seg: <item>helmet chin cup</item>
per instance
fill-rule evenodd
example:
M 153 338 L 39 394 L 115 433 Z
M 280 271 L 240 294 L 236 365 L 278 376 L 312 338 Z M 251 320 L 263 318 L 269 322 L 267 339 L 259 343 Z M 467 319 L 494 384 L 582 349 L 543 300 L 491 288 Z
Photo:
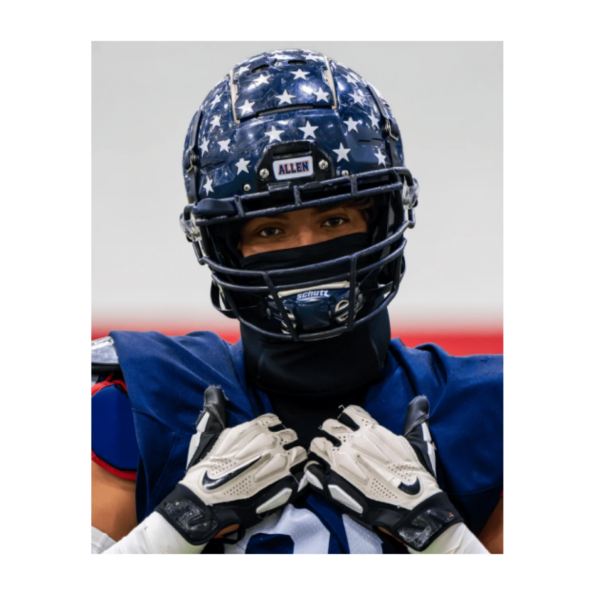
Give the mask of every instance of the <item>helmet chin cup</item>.
M 279 297 L 286 314 L 295 330 L 299 333 L 306 333 L 341 327 L 347 322 L 349 316 L 350 294 L 349 282 L 325 284 L 302 289 L 279 292 Z M 285 321 L 285 317 L 280 313 L 275 299 L 270 294 L 267 298 L 267 315 L 269 319 L 278 322 L 282 333 L 287 335 L 291 334 Z M 355 294 L 355 314 L 357 315 L 364 305 L 364 298 L 362 293 L 356 285 Z

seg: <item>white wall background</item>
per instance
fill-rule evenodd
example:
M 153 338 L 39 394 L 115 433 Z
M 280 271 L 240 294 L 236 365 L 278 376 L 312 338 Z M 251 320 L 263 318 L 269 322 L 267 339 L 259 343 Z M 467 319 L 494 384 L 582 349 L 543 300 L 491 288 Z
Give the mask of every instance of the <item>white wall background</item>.
M 390 104 L 402 132 L 407 163 L 421 186 L 416 229 L 408 231 L 407 273 L 398 296 L 390 307 L 391 319 L 402 328 L 436 326 L 467 328 L 500 327 L 502 322 L 503 182 L 502 149 L 503 124 L 502 49 L 501 42 L 289 42 L 97 42 L 93 44 L 92 99 L 92 194 L 93 325 L 132 326 L 149 322 L 155 327 L 182 325 L 198 329 L 235 328 L 235 323 L 218 314 L 210 305 L 208 268 L 199 266 L 177 222 L 186 200 L 181 173 L 182 144 L 190 119 L 210 89 L 239 61 L 262 51 L 298 47 L 319 51 L 347 65 L 376 86 Z

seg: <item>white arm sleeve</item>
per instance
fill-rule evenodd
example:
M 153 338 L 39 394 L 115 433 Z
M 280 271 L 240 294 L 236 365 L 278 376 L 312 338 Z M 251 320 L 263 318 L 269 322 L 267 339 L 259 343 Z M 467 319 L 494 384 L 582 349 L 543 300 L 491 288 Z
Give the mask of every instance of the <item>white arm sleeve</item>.
M 111 541 L 111 547 L 93 553 L 116 554 L 194 554 L 201 553 L 205 545 L 196 546 L 189 544 L 158 512 L 154 512 L 119 542 L 115 542 L 108 536 L 94 529 L 97 533 Z M 92 547 L 95 548 L 95 540 Z
M 409 553 L 414 554 L 489 554 L 489 552 L 481 543 L 477 538 L 467 527 L 464 523 L 457 523 L 448 529 L 441 535 L 426 549 L 420 552 L 408 548 Z

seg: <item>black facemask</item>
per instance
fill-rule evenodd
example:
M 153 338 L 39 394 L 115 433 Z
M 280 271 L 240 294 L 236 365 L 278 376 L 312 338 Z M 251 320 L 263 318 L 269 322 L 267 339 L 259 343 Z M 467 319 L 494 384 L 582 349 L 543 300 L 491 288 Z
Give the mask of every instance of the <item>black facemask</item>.
M 290 397 L 330 397 L 365 388 L 382 377 L 384 364 L 390 341 L 390 326 L 387 308 L 382 310 L 378 315 L 351 331 L 336 337 L 310 342 L 284 342 L 269 338 L 240 324 L 247 378 L 266 392 L 282 393 Z M 303 266 L 345 256 L 368 247 L 368 234 L 351 234 L 333 240 L 303 247 L 258 254 L 242 259 L 242 268 L 257 270 Z M 348 269 L 348 265 L 339 265 L 336 274 Z M 293 276 L 292 282 L 301 282 Z

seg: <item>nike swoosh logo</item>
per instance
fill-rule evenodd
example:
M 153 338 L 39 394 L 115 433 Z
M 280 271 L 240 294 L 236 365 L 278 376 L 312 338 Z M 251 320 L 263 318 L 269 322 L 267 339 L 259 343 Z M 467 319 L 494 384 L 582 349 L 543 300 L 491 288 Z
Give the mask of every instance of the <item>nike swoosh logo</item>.
M 261 455 L 259 456 L 240 467 L 220 477 L 213 479 L 209 476 L 208 472 L 203 476 L 202 485 L 208 490 L 212 490 L 230 481 L 260 461 Z
M 420 485 L 419 478 L 416 478 L 416 481 L 412 484 L 406 484 L 401 482 L 397 488 L 409 495 L 417 495 L 420 491 L 421 487 Z

